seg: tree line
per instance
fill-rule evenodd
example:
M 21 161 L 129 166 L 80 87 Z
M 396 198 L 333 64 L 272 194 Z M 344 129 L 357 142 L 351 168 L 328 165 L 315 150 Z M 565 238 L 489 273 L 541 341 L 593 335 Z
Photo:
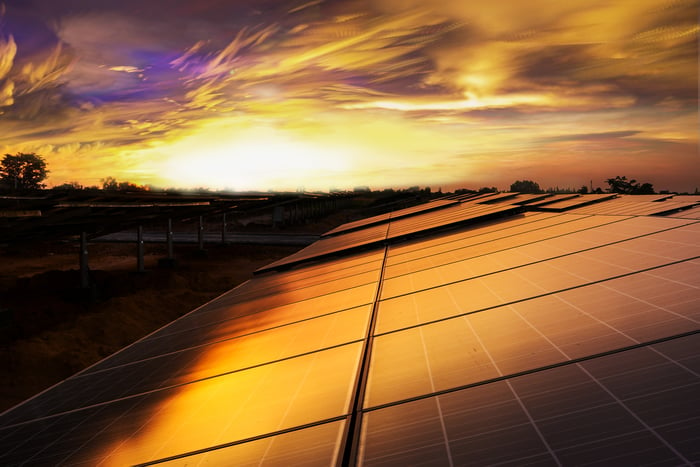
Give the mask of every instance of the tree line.
M 43 189 L 47 186 L 43 183 L 49 173 L 46 162 L 43 157 L 34 153 L 20 153 L 14 155 L 6 154 L 0 162 L 0 189 L 6 191 L 17 192 Z M 83 187 L 79 182 L 69 182 L 53 187 L 57 190 L 86 189 L 100 189 L 108 191 L 148 191 L 150 187 L 136 184 L 126 181 L 119 182 L 116 178 L 109 176 L 101 180 L 101 186 Z M 606 191 L 610 193 L 631 194 L 655 194 L 652 183 L 640 183 L 633 179 L 629 179 L 625 176 L 618 176 L 604 180 L 609 186 Z M 544 193 L 539 184 L 531 180 L 518 180 L 510 185 L 510 192 L 531 193 Z M 497 191 L 496 187 L 483 187 L 477 191 L 483 193 Z M 584 185 L 577 192 L 585 194 L 589 192 L 588 188 Z M 598 188 L 592 192 L 602 193 L 602 189 Z M 412 187 L 410 190 L 422 191 L 417 187 Z M 424 189 L 430 194 L 430 188 Z
M 639 183 L 633 179 L 629 179 L 625 176 L 617 176 L 604 180 L 610 187 L 606 190 L 608 193 L 629 194 L 655 194 L 652 183 Z M 510 186 L 510 192 L 531 193 L 543 193 L 546 191 L 541 189 L 538 183 L 530 180 L 518 180 Z M 589 193 L 588 187 L 584 185 L 578 191 L 578 193 L 585 194 Z M 598 188 L 595 191 L 591 189 L 591 193 L 603 193 L 602 189 Z
M 0 162 L 0 190 L 12 192 L 21 192 L 45 189 L 46 185 L 44 182 L 49 172 L 45 159 L 41 156 L 34 153 L 17 153 L 16 155 L 6 154 Z M 86 187 L 76 181 L 67 182 L 53 187 L 54 190 L 88 190 L 125 191 L 149 191 L 150 187 L 125 181 L 120 182 L 112 176 L 101 179 L 101 186 L 94 186 Z

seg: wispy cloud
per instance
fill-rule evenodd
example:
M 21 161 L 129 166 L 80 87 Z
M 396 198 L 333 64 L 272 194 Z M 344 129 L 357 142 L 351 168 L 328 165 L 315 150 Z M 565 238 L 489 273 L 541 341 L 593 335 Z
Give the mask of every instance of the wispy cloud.
M 541 138 L 539 141 L 544 143 L 551 142 L 574 141 L 618 139 L 636 135 L 640 133 L 639 131 L 629 130 L 624 131 L 615 131 L 596 133 L 575 134 L 571 134 Z
M 350 0 L 201 2 L 125 0 L 108 6 L 85 0 L 65 3 L 35 0 L 30 7 L 9 6 L 0 23 L 0 150 L 44 149 L 51 156 L 52 180 L 75 179 L 75 169 L 94 180 L 107 175 L 138 174 L 142 183 L 160 179 L 156 168 L 164 158 L 181 158 L 179 141 L 200 141 L 196 146 L 230 143 L 244 134 L 226 128 L 275 127 L 280 141 L 303 139 L 310 145 L 355 160 L 344 164 L 349 185 L 368 184 L 372 174 L 399 165 L 409 185 L 422 173 L 442 182 L 452 179 L 455 184 L 481 173 L 506 173 L 519 166 L 533 178 L 554 176 L 549 168 L 563 170 L 558 161 L 538 156 L 556 145 L 560 159 L 585 161 L 604 153 L 597 163 L 621 169 L 639 170 L 639 163 L 607 151 L 606 144 L 629 151 L 650 151 L 679 162 L 677 173 L 686 173 L 689 158 L 670 156 L 660 141 L 697 146 L 697 1 L 640 0 L 636 2 L 576 1 L 437 2 L 430 0 Z M 380 168 L 374 161 L 381 152 L 390 160 Z M 384 141 L 371 130 L 372 125 L 385 129 Z M 208 130 L 214 121 L 220 133 L 215 139 Z M 91 163 L 85 166 L 86 152 L 93 151 Z M 196 138 L 207 133 L 209 144 Z M 169 183 L 188 184 L 185 178 Z

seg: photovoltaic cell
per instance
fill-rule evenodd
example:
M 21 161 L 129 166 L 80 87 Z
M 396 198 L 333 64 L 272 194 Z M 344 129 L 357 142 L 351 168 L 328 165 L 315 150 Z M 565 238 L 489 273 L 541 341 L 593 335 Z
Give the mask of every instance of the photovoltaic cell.
M 342 235 L 324 238 L 303 249 L 298 252 L 259 269 L 258 272 L 269 271 L 282 267 L 287 267 L 311 260 L 316 259 L 324 258 L 337 253 L 369 245 L 378 244 L 386 240 L 388 225 L 376 225 L 362 230 L 349 232 Z
M 554 194 L 554 195 L 547 197 L 543 200 L 530 203 L 529 204 L 530 207 L 535 206 L 543 206 L 557 202 L 571 199 L 581 197 L 577 194 Z
M 344 279 L 372 271 L 380 271 L 384 254 L 380 250 L 361 254 L 348 256 L 340 260 L 331 260 L 318 264 L 308 264 L 297 269 L 288 270 L 275 274 L 259 275 L 235 288 L 227 295 L 231 297 L 235 296 L 237 301 L 243 301 L 257 298 L 264 295 L 276 294 L 279 288 L 299 288 L 299 284 L 303 283 L 305 287 L 318 284 L 326 283 L 330 281 Z
M 700 264 L 693 269 L 684 268 L 683 263 L 662 268 L 649 273 L 640 273 L 516 303 L 380 336 L 375 339 L 367 393 L 366 406 L 370 407 L 482 381 L 560 362 L 584 357 L 700 329 L 700 296 L 697 285 L 680 283 L 674 279 L 688 274 L 692 277 L 700 277 Z
M 521 211 L 520 206 L 504 205 L 472 205 L 463 204 L 458 206 L 452 206 L 439 211 L 428 213 L 423 216 L 401 219 L 391 223 L 389 227 L 388 238 L 392 239 L 423 231 L 427 231 L 433 229 L 443 228 L 450 225 L 477 220 L 485 220 L 500 215 L 511 215 Z
M 509 202 L 513 201 L 517 197 L 519 199 L 519 193 L 515 192 L 504 192 L 500 193 L 497 193 L 482 199 L 478 200 L 477 203 L 482 204 L 498 203 L 505 202 Z
M 337 421 L 240 444 L 157 464 L 166 466 L 197 465 L 230 465 L 243 466 L 280 465 L 314 467 L 321 467 L 336 464 L 338 456 L 338 439 L 343 435 L 344 421 Z
M 663 202 L 625 196 L 585 205 L 596 197 L 579 197 L 563 212 L 527 212 L 531 196 L 489 194 L 462 198 L 462 202 L 435 210 L 423 207 L 410 208 L 411 215 L 329 237 L 278 263 L 285 271 L 264 267 L 256 277 L 116 354 L 0 416 L 0 464 L 75 465 L 183 464 L 364 465 L 452 465 L 687 464 L 700 463 L 697 393 L 700 388 L 700 223 L 676 215 L 650 217 Z
M 521 233 L 535 230 L 539 228 L 585 218 L 590 216 L 577 216 L 568 214 L 536 212 L 527 212 L 504 219 L 499 219 L 485 222 L 468 229 L 462 229 L 454 233 L 445 233 L 438 236 L 411 240 L 390 245 L 386 266 L 389 266 L 414 259 L 430 256 L 460 248 L 454 244 L 471 240 L 469 244 L 477 244 L 511 236 Z
M 599 216 L 590 218 L 580 218 L 576 220 L 550 226 L 537 223 L 528 231 L 506 235 L 502 231 L 492 232 L 497 235 L 487 235 L 471 236 L 461 241 L 454 240 L 450 243 L 451 249 L 440 252 L 434 247 L 427 252 L 432 254 L 420 256 L 410 255 L 416 260 L 399 262 L 395 260 L 391 251 L 387 262 L 385 279 L 412 274 L 418 275 L 433 267 L 466 268 L 463 272 L 452 280 L 457 280 L 466 273 L 468 259 L 483 270 L 487 263 L 500 262 L 503 268 L 512 267 L 505 264 L 525 264 L 543 258 L 560 255 L 567 251 L 576 251 L 575 246 L 577 231 L 619 222 L 621 219 Z M 440 271 L 430 271 L 425 272 L 436 277 L 440 275 Z M 582 248 L 590 247 L 591 243 L 586 243 Z M 614 230 L 615 226 L 610 225 L 608 230 Z M 400 256 L 401 260 L 407 258 L 405 254 Z M 601 238 L 601 242 L 605 242 L 606 238 Z M 558 247 L 562 242 L 564 247 Z M 601 233 L 606 232 L 601 228 Z
M 685 210 L 674 213 L 668 214 L 669 217 L 674 217 L 692 219 L 700 220 L 700 207 L 695 207 L 690 209 Z
M 666 200 L 658 201 L 659 197 L 655 195 L 645 199 L 640 199 L 636 196 L 630 196 L 608 200 L 604 203 L 595 204 L 578 208 L 576 212 L 582 214 L 629 215 L 640 216 L 669 214 L 688 209 L 697 203 L 686 201 Z
M 202 308 L 179 319 L 171 325 L 156 332 L 153 336 L 157 337 L 192 329 L 218 324 L 231 319 L 252 314 L 257 314 L 263 311 L 267 313 L 287 313 L 293 309 L 306 318 L 372 303 L 377 287 L 375 282 L 335 292 L 291 302 L 287 301 L 264 300 L 252 302 L 240 302 L 230 301 L 224 296 Z
M 283 267 L 287 267 L 315 259 L 319 259 L 343 252 L 349 252 L 361 247 L 379 246 L 388 241 L 394 241 L 408 236 L 467 223 L 483 222 L 494 217 L 512 215 L 522 211 L 521 206 L 505 205 L 481 205 L 473 203 L 465 203 L 458 205 L 452 206 L 414 216 L 401 218 L 386 225 L 378 225 L 370 226 L 364 229 L 330 237 L 325 237 L 295 254 L 259 269 L 258 272 L 268 271 Z
M 444 281 L 440 284 L 411 282 L 412 276 L 405 276 L 401 295 L 390 296 L 383 288 L 377 321 L 377 332 L 381 333 L 404 327 L 525 299 L 627 274 L 644 269 L 658 267 L 678 261 L 692 259 L 700 255 L 700 245 L 692 244 L 698 233 L 698 224 L 692 224 L 667 231 L 556 258 L 451 283 Z
M 579 208 L 594 203 L 610 200 L 616 197 L 616 194 L 596 194 L 566 198 L 554 201 L 556 200 L 545 199 L 542 203 L 534 203 L 529 206 L 536 206 L 540 209 L 548 211 L 555 211 L 559 212 Z
M 323 236 L 332 236 L 341 233 L 359 229 L 378 224 L 383 224 L 391 221 L 425 212 L 434 210 L 457 204 L 457 200 L 442 199 L 444 200 L 436 200 L 415 206 L 394 211 L 384 214 L 349 223 L 344 224 L 323 234 Z
M 11 425 L 0 430 L 0 441 L 5 447 L 12 438 L 13 448 L 0 453 L 0 464 L 9 465 L 25 462 L 40 464 L 58 463 L 60 455 L 69 464 L 104 458 L 118 458 L 112 465 L 130 465 L 198 450 L 339 416 L 346 414 L 360 350 L 360 344 L 351 344 L 194 383 L 116 401 L 25 423 L 13 430 Z M 25 439 L 17 439 L 16 433 L 25 433 Z
M 528 374 L 383 408 L 365 413 L 361 446 L 362 465 L 386 465 L 394 458 L 405 466 L 434 458 L 451 460 L 455 465 L 528 464 L 556 464 L 567 465 L 585 463 L 636 465 L 643 463 L 688 464 L 698 460 L 700 454 L 692 428 L 700 415 L 700 409 L 691 395 L 700 388 L 700 378 L 662 354 L 663 343 Z M 700 345 L 700 340 L 695 336 L 679 339 L 675 344 L 686 349 Z M 627 391 L 628 386 L 636 389 L 631 393 Z
M 370 310 L 359 308 L 311 320 L 249 334 L 242 336 L 150 356 L 147 349 L 137 355 L 139 359 L 121 365 L 92 370 L 66 380 L 60 393 L 45 393 L 28 402 L 23 412 L 14 417 L 8 416 L 7 423 L 16 423 L 27 420 L 18 417 L 33 417 L 33 413 L 40 412 L 47 416 L 113 400 L 186 384 L 236 372 L 361 340 L 367 325 Z

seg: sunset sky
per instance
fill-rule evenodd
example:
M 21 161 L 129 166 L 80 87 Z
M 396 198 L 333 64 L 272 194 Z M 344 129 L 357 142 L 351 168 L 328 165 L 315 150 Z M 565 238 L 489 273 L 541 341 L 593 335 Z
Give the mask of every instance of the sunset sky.
M 32 151 L 45 156 L 50 171 L 49 186 L 70 181 L 97 186 L 105 176 L 156 186 L 248 190 L 327 190 L 331 188 L 428 186 L 446 189 L 494 186 L 505 191 L 515 179 L 532 179 L 544 187 L 606 186 L 604 179 L 621 175 L 652 183 L 657 190 L 692 191 L 700 187 L 700 157 L 698 146 L 698 0 L 486 0 L 11 0 L 0 2 L 0 154 Z

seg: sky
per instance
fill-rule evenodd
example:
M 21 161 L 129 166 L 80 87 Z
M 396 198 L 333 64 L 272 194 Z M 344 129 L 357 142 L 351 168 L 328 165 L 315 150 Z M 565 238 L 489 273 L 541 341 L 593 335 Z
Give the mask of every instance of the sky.
M 605 180 L 619 175 L 654 184 L 655 190 L 692 191 L 700 187 L 700 157 L 698 140 L 698 1 L 694 0 L 459 0 L 8 0 L 0 2 L 0 155 L 35 151 L 47 160 L 50 186 L 74 181 L 84 185 L 99 185 L 104 177 L 162 187 L 244 190 L 315 190 L 425 186 L 447 190 L 487 186 L 507 190 L 515 180 L 532 179 L 544 187 L 607 187 Z

